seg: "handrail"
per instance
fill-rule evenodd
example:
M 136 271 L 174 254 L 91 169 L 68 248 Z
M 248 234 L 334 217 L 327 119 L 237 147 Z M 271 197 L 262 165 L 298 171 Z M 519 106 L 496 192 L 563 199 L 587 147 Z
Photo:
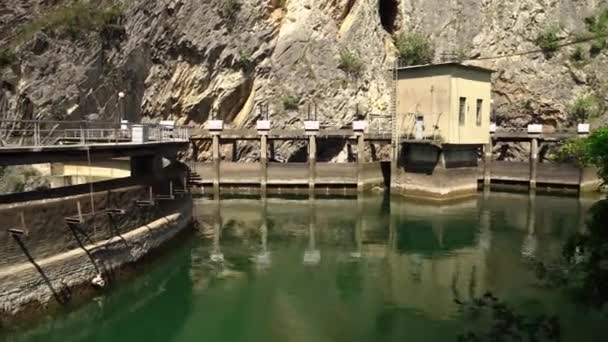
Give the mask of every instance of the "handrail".
M 136 125 L 145 127 L 146 136 L 142 138 L 142 142 L 151 141 L 163 142 L 178 141 L 188 141 L 190 136 L 190 128 L 181 126 L 171 127 L 160 124 L 131 124 L 118 126 L 113 123 L 104 122 L 58 121 L 16 120 L 0 120 L 0 147 L 31 146 L 44 146 L 70 144 L 109 143 L 118 143 L 133 142 L 132 128 Z

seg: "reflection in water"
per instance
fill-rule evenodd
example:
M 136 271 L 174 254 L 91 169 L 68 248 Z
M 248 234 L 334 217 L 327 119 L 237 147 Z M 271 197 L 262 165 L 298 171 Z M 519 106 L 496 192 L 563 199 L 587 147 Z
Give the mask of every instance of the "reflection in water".
M 215 209 L 215 213 L 213 221 L 213 248 L 211 252 L 210 259 L 215 262 L 224 262 L 224 256 L 221 251 L 220 244 L 222 229 L 221 205 L 220 201 L 219 196 L 216 196 L 214 200 L 213 205 Z
M 314 193 L 309 196 L 308 202 L 309 210 L 308 216 L 309 215 L 308 242 L 308 246 L 304 253 L 303 262 L 304 265 L 317 265 L 321 260 L 321 252 L 316 247 L 316 216 L 316 211 Z
M 234 199 L 201 201 L 197 209 L 201 223 L 201 233 L 155 264 L 133 282 L 93 303 L 38 327 L 10 335 L 13 341 L 33 341 L 45 335 L 45 340 L 104 341 L 321 341 L 453 341 L 468 323 L 460 315 L 454 299 L 466 301 L 489 290 L 525 313 L 559 313 L 567 340 L 606 340 L 605 323 L 590 313 L 582 312 L 559 292 L 538 287 L 525 259 L 529 257 L 549 259 L 559 256 L 561 245 L 570 233 L 580 229 L 582 215 L 592 203 L 570 198 L 500 194 L 485 194 L 479 197 L 446 205 L 422 203 L 375 197 L 356 199 L 310 199 L 306 201 L 279 199 L 248 200 Z
M 270 252 L 268 250 L 268 231 L 267 208 L 267 198 L 264 196 L 262 199 L 262 207 L 261 214 L 262 216 L 260 228 L 260 237 L 261 239 L 260 244 L 261 246 L 259 251 L 253 258 L 254 262 L 260 270 L 268 269 L 271 265 L 272 261 Z

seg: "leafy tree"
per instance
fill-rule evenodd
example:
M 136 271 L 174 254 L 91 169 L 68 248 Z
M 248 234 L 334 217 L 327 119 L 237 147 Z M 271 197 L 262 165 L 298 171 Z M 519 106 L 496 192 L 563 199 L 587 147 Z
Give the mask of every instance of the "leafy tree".
M 9 49 L 3 48 L 1 49 L 0 50 L 0 68 L 7 67 L 5 66 L 9 66 L 12 64 L 16 61 L 16 57 L 13 51 Z
M 428 38 L 418 33 L 404 33 L 399 34 L 395 39 L 395 45 L 398 51 L 399 59 L 401 63 L 407 66 L 416 65 L 427 64 L 431 63 L 434 57 L 435 50 L 433 45 Z
M 592 94 L 583 94 L 575 99 L 568 108 L 569 115 L 572 121 L 580 123 L 587 122 L 591 118 L 596 117 L 600 115 L 601 108 L 600 99 L 596 96 Z
M 224 19 L 231 23 L 235 20 L 241 8 L 241 3 L 237 0 L 219 0 L 219 15 Z
M 597 15 L 585 18 L 585 22 L 587 30 L 594 36 L 598 37 L 591 43 L 590 53 L 595 56 L 608 46 L 608 42 L 605 35 L 608 35 L 608 9 L 604 9 L 602 12 Z
M 250 53 L 246 51 L 241 50 L 240 52 L 239 50 L 239 57 L 238 64 L 243 71 L 243 72 L 248 73 L 252 72 L 255 68 L 255 64 Z
M 296 110 L 299 108 L 300 96 L 288 95 L 282 98 L 283 105 L 286 110 Z
M 548 58 L 552 57 L 554 53 L 558 50 L 559 46 L 559 40 L 560 42 L 559 34 L 560 28 L 556 26 L 552 26 L 547 28 L 538 35 L 535 41 L 536 45 L 540 47 L 543 52 Z
M 357 54 L 349 50 L 341 50 L 340 55 L 339 68 L 344 71 L 348 74 L 353 77 L 358 77 L 361 73 L 363 69 L 363 64 Z

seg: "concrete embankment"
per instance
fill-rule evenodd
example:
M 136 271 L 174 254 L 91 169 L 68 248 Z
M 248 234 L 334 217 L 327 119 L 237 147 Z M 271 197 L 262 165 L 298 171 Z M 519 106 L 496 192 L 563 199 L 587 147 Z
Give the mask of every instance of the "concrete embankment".
M 108 285 L 124 267 L 135 264 L 190 227 L 192 220 L 192 198 L 186 194 L 171 196 L 166 195 L 167 184 L 172 178 L 166 177 L 150 183 L 107 189 L 92 194 L 84 193 L 64 198 L 42 199 L 0 206 L 0 306 L 0 325 L 19 317 L 32 317 L 45 309 L 60 306 L 93 293 Z M 83 214 L 81 221 L 73 219 L 80 217 L 78 207 Z M 122 185 L 124 180 L 116 180 L 116 185 Z M 153 193 L 153 200 L 149 202 L 151 189 Z

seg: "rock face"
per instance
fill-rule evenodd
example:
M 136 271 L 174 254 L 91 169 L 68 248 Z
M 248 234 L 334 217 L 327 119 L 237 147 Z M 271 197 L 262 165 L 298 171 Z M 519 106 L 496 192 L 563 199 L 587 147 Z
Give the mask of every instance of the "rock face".
M 19 28 L 31 26 L 62 1 L 28 0 L 0 4 L 0 45 L 15 45 L 16 61 L 1 69 L 0 112 L 3 118 L 83 119 L 93 115 L 101 120 L 118 120 L 119 116 L 135 121 L 155 121 L 173 116 L 179 123 L 201 126 L 212 116 L 223 118 L 229 127 L 253 127 L 259 116 L 257 104 L 268 103 L 273 127 L 301 127 L 309 104 L 316 103 L 322 126 L 347 127 L 358 112 L 362 114 L 390 114 L 390 67 L 396 57 L 391 35 L 403 31 L 417 31 L 428 35 L 436 45 L 437 62 L 445 52 L 461 52 L 474 57 L 502 56 L 537 49 L 534 40 L 548 25 L 559 24 L 563 36 L 580 32 L 584 27 L 584 18 L 608 6 L 607 0 L 452 0 L 448 2 L 436 0 L 142 0 L 123 1 L 119 25 L 125 30 L 111 36 L 89 31 L 75 39 L 42 30 L 16 45 L 13 41 Z M 476 61 L 474 63 L 495 69 L 495 114 L 500 125 L 518 128 L 531 122 L 540 122 L 559 128 L 566 123 L 566 106 L 579 94 L 597 90 L 606 101 L 607 92 L 600 93 L 608 74 L 606 52 L 593 57 L 583 66 L 569 61 L 573 48 L 568 46 L 549 58 L 540 53 Z M 355 54 L 364 66 L 358 76 L 340 69 L 340 54 L 343 50 Z M 275 146 L 277 160 L 288 160 L 302 154 L 300 144 L 286 143 Z M 255 159 L 257 151 L 246 144 L 239 144 L 239 159 Z M 386 118 L 373 119 L 372 127 L 389 128 Z M 336 158 L 345 148 L 330 147 Z M 236 10 L 226 9 L 227 3 L 239 3 Z M 127 93 L 121 104 L 117 95 L 120 90 Z M 296 108 L 286 102 L 298 103 Z

